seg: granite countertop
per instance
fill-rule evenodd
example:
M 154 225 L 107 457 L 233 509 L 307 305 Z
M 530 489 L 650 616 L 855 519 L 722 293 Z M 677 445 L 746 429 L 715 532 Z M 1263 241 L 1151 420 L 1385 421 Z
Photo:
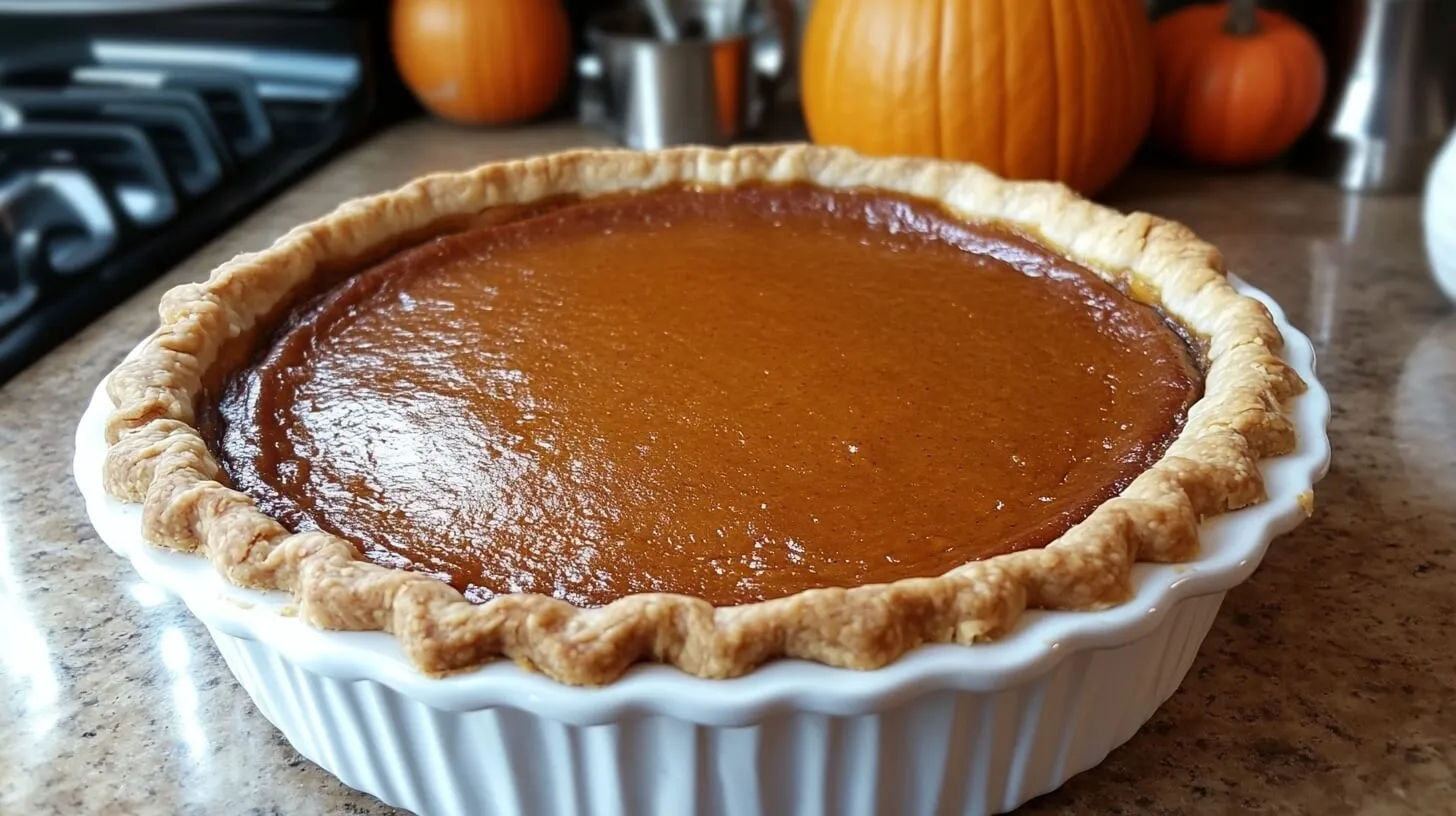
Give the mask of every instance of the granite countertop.
M 1183 687 L 1139 734 L 1101 765 L 1024 808 L 1027 813 L 1173 813 L 1193 810 L 1338 813 L 1452 812 L 1456 792 L 1456 314 L 1435 288 L 1424 260 L 1416 199 L 1348 197 L 1319 182 L 1273 173 L 1211 177 L 1143 165 L 1103 198 L 1118 207 L 1143 209 L 1184 222 L 1224 249 L 1232 268 L 1274 296 L 1318 346 L 1321 378 L 1332 393 L 1334 465 L 1318 491 L 1315 518 L 1275 543 L 1259 572 L 1231 594 Z M 95 537 L 70 476 L 73 429 L 96 383 L 154 326 L 156 302 L 167 287 L 205 277 L 212 267 L 240 252 L 262 248 L 294 224 L 321 215 L 344 199 L 398 185 L 420 174 L 601 141 L 572 125 L 546 125 L 510 131 L 465 130 L 419 120 L 391 131 L 313 175 L 0 389 L 0 813 L 393 813 L 378 801 L 349 789 L 294 752 L 236 685 L 204 630 L 183 607 L 146 586 Z

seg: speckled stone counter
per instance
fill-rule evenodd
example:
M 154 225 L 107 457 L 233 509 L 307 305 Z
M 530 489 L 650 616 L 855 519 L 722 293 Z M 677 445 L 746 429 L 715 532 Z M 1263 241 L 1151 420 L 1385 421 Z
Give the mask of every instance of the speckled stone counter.
M 1456 315 L 1432 283 L 1423 256 L 1416 200 L 1351 198 L 1315 181 L 1274 174 L 1212 177 L 1142 166 L 1104 197 L 1117 207 L 1144 209 L 1185 222 L 1224 249 L 1232 267 L 1277 298 L 1319 347 L 1321 376 L 1333 396 L 1335 465 L 1318 490 L 1316 517 L 1276 543 L 1256 576 L 1232 592 L 1183 687 L 1139 734 L 1100 766 L 1023 809 L 1029 813 L 1299 812 L 1304 813 L 1456 813 Z M 598 136 L 558 124 L 513 131 L 470 131 L 418 121 L 382 136 L 301 183 L 0 389 L 0 813 L 393 813 L 390 808 L 345 787 L 296 753 L 255 709 L 224 666 L 205 631 L 184 609 L 141 582 L 91 531 L 69 473 L 74 426 L 95 384 L 155 324 L 155 303 L 166 287 L 200 278 L 235 253 L 261 248 L 291 227 L 350 197 L 394 186 L 423 173 L 600 141 Z

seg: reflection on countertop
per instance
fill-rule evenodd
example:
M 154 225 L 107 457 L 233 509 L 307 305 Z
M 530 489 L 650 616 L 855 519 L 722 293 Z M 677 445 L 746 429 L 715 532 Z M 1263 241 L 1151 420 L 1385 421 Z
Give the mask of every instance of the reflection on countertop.
M 1320 375 L 1333 396 L 1334 467 L 1318 491 L 1316 517 L 1275 544 L 1259 573 L 1232 593 L 1183 687 L 1137 737 L 1098 767 L 1023 809 L 1027 813 L 1186 812 L 1192 810 L 1291 812 L 1448 812 L 1456 793 L 1456 503 L 1456 313 L 1435 287 L 1423 256 L 1418 201 L 1408 198 L 1349 198 L 1318 182 L 1274 173 L 1211 177 L 1158 166 L 1142 166 L 1106 196 L 1109 203 L 1181 220 L 1223 250 L 1231 268 L 1274 296 L 1318 345 Z M 97 381 L 155 324 L 155 305 L 165 287 L 197 278 L 236 253 L 256 249 L 344 199 L 390 187 L 427 172 L 468 167 L 479 162 L 599 142 L 600 138 L 565 124 L 480 132 L 418 121 L 386 134 L 310 178 L 0 389 L 0 729 L 0 812 L 393 813 L 375 800 L 346 788 L 295 753 L 255 709 L 231 677 L 203 629 L 180 605 L 141 581 L 93 535 L 69 473 L 74 425 Z

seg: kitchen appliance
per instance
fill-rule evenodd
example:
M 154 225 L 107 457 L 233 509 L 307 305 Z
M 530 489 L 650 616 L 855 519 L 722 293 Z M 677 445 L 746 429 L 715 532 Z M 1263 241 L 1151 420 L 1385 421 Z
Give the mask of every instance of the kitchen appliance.
M 0 2 L 0 382 L 170 267 L 302 174 L 384 124 L 415 109 L 394 72 L 387 39 L 388 0 L 283 0 L 214 2 Z
M 643 150 L 688 144 L 724 145 L 763 124 L 793 63 L 791 32 L 796 31 L 794 5 L 788 0 L 767 0 L 763 3 L 697 1 L 657 4 L 655 16 L 639 3 L 600 15 L 587 22 L 586 39 L 590 49 L 578 62 L 582 121 L 604 128 L 625 145 Z
M 1321 34 L 1330 71 L 1329 93 L 1314 127 L 1293 153 L 1295 166 L 1327 178 L 1351 192 L 1408 193 L 1419 191 L 1431 163 L 1453 122 L 1453 83 L 1456 79 L 1451 60 L 1452 17 L 1434 0 L 1334 0 Z

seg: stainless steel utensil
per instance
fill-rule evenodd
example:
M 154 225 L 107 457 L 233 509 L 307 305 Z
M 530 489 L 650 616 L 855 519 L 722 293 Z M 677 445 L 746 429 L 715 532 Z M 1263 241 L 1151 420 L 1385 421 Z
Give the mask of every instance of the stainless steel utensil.
M 1292 154 L 1295 166 L 1327 178 L 1354 192 L 1408 193 L 1417 191 L 1452 122 L 1450 65 L 1452 32 L 1438 30 L 1433 0 L 1333 0 L 1334 26 L 1324 45 L 1330 68 L 1330 92 L 1316 125 Z
M 669 4 L 669 0 L 644 0 L 647 10 L 656 30 L 659 39 L 669 42 L 677 41 L 680 37 L 676 14 Z
M 673 4 L 678 39 L 670 42 L 657 35 L 658 28 L 640 7 L 600 15 L 586 25 L 590 52 L 579 61 L 582 117 L 586 121 L 604 126 L 620 141 L 633 148 L 652 149 L 681 144 L 725 144 L 762 124 L 792 63 L 791 39 L 780 32 L 794 31 L 794 12 L 790 0 L 769 0 L 745 13 L 743 2 L 679 1 Z

